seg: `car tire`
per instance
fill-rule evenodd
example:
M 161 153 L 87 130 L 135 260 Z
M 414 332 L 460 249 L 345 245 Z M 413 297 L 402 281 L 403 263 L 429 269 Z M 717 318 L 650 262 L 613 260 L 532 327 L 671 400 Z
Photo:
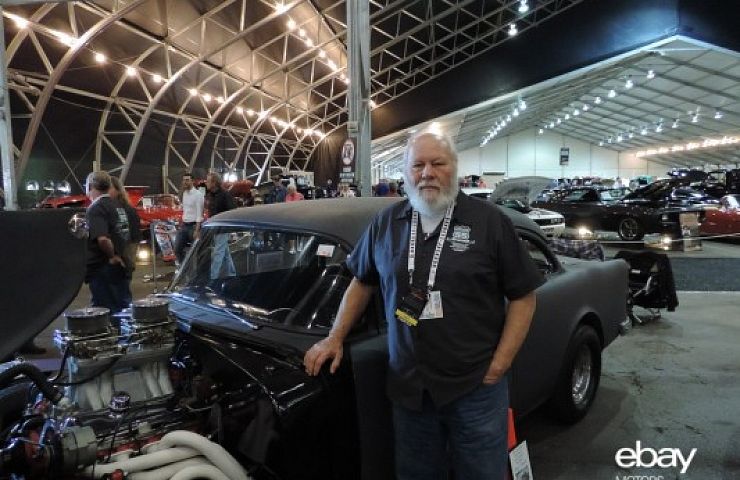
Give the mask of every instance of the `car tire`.
M 569 424 L 577 422 L 586 415 L 594 400 L 597 392 L 601 374 L 601 344 L 598 336 L 593 327 L 586 325 L 580 325 L 572 336 L 565 354 L 563 366 L 553 395 L 550 400 L 550 407 L 555 418 L 561 422 Z
M 617 232 L 620 238 L 625 241 L 639 241 L 644 237 L 645 231 L 640 221 L 632 217 L 624 217 L 619 222 Z

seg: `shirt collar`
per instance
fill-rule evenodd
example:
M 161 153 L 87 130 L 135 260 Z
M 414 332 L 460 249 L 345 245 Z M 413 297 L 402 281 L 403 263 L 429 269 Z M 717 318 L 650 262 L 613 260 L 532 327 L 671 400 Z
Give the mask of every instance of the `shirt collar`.
M 96 202 L 102 198 L 106 197 L 110 198 L 110 195 L 106 193 L 104 194 L 102 194 L 95 198 L 91 203 L 91 205 L 96 203 Z

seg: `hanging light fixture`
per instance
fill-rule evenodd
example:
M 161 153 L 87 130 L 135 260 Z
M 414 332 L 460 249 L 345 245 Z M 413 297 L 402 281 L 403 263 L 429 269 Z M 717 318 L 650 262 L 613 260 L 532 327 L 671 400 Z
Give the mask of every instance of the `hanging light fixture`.
M 515 23 L 511 23 L 509 26 L 508 34 L 511 38 L 512 37 L 518 34 L 518 30 Z
M 521 13 L 523 14 L 529 11 L 528 1 L 526 0 L 521 0 L 518 9 L 519 13 Z
M 627 89 L 631 89 L 634 85 L 633 80 L 632 82 L 631 76 L 628 76 L 624 86 L 626 90 Z
M 589 108 L 588 104 L 584 104 L 582 108 L 583 111 L 586 112 L 588 111 L 590 107 Z
M 616 96 L 617 94 L 615 90 L 614 89 L 610 89 L 608 93 L 608 97 L 611 98 L 617 97 Z
M 714 115 L 714 119 L 720 120 L 723 116 L 722 112 L 719 110 L 717 110 Z
M 597 105 L 602 103 L 602 100 L 600 96 L 597 96 L 594 101 L 595 105 L 596 103 Z
M 649 80 L 655 78 L 655 74 L 654 70 L 650 69 L 645 77 Z
M 677 117 L 673 122 L 671 126 L 672 129 L 678 128 L 679 124 L 679 120 Z

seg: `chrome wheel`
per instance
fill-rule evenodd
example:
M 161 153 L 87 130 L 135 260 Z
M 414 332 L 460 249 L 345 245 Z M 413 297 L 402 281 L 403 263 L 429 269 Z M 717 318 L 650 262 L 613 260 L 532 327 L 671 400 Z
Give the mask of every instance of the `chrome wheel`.
M 588 395 L 589 389 L 592 383 L 592 374 L 593 360 L 591 350 L 588 345 L 582 345 L 574 362 L 572 374 L 572 396 L 574 405 L 580 405 Z
M 618 231 L 619 236 L 624 240 L 629 241 L 638 240 L 642 238 L 643 234 L 642 227 L 636 219 L 632 218 L 625 218 L 620 221 Z

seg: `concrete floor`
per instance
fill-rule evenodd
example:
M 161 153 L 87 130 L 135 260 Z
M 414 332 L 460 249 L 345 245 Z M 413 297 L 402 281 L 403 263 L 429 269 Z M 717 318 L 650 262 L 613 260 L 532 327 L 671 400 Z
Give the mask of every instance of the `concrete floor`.
M 534 477 L 540 480 L 604 479 L 665 480 L 674 479 L 719 480 L 740 479 L 740 293 L 679 292 L 680 305 L 676 312 L 664 313 L 663 319 L 634 329 L 627 335 L 618 339 L 604 352 L 602 382 L 592 411 L 578 424 L 568 427 L 553 423 L 543 411 L 533 414 L 518 424 L 519 438 L 528 442 Z M 633 447 L 639 439 L 643 448 L 680 448 L 685 455 L 693 448 L 699 449 L 686 474 L 680 476 L 677 469 L 638 468 L 623 470 L 617 467 L 614 456 L 618 448 Z M 740 243 L 704 242 L 703 251 L 689 253 L 696 258 L 740 258 Z M 133 288 L 135 299 L 153 292 L 154 284 L 142 282 L 143 275 L 151 273 L 151 265 L 140 265 L 135 273 Z M 57 352 L 50 343 L 54 328 L 63 328 L 61 316 L 39 336 L 38 343 L 51 349 L 43 358 L 51 364 L 58 361 Z M 70 309 L 83 307 L 89 303 L 89 290 L 84 285 Z M 173 267 L 158 265 L 158 272 L 171 272 Z M 670 257 L 686 255 L 690 252 L 669 252 Z M 620 248 L 608 246 L 607 254 Z M 653 475 L 653 477 L 629 477 L 629 475 Z M 166 283 L 159 282 L 160 291 Z
M 652 323 L 636 327 L 627 335 L 618 339 L 604 351 L 602 382 L 593 408 L 579 424 L 568 427 L 552 423 L 542 412 L 521 421 L 517 434 L 528 443 L 534 478 L 551 480 L 568 479 L 621 479 L 625 475 L 663 475 L 663 480 L 678 478 L 723 480 L 740 479 L 740 293 L 680 293 L 678 310 Z M 677 469 L 639 468 L 624 470 L 617 467 L 614 456 L 619 448 L 634 447 L 639 439 L 643 448 L 680 448 L 686 456 L 693 447 L 698 450 L 686 474 L 680 476 Z

